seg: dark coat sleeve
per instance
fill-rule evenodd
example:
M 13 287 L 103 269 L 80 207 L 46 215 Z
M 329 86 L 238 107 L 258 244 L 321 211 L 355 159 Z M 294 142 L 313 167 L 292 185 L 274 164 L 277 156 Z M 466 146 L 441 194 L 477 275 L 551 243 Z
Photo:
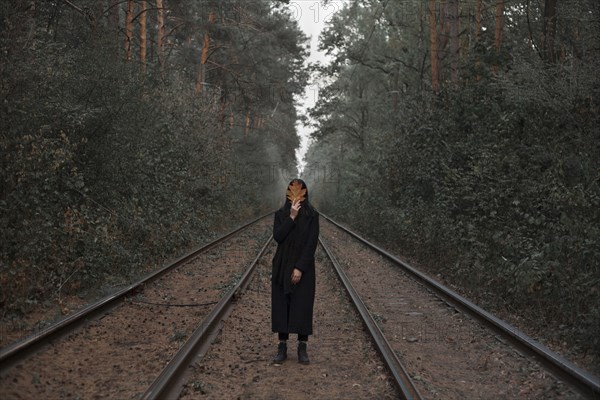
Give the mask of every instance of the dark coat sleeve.
M 280 212 L 276 212 L 275 217 L 273 229 L 273 237 L 277 243 L 282 243 L 289 233 L 295 226 L 295 223 L 288 214 L 287 216 Z
M 313 269 L 315 265 L 315 256 L 316 248 L 318 243 L 319 231 L 319 216 L 318 214 L 312 219 L 307 240 L 301 252 L 300 258 L 295 264 L 295 268 L 297 268 L 303 272 L 305 272 L 309 269 Z

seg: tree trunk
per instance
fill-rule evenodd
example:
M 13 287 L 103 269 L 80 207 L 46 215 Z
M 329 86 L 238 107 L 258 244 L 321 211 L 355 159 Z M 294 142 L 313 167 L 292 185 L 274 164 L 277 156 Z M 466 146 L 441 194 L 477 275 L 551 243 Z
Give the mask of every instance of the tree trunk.
M 476 24 L 475 29 L 475 42 L 476 46 L 479 44 L 482 26 L 482 0 L 476 0 L 475 19 Z M 478 54 L 475 63 L 476 67 L 476 71 L 479 69 L 480 63 L 479 55 Z M 476 81 L 480 81 L 482 76 L 478 73 L 476 73 Z M 476 53 L 480 50 L 476 49 Z
M 437 48 L 438 44 L 437 37 L 436 6 L 436 0 L 429 0 L 429 20 L 430 42 L 431 75 L 431 79 L 432 89 L 436 93 L 440 91 L 439 75 L 438 66 L 438 53 Z
M 543 45 L 543 54 L 545 59 L 551 62 L 555 62 L 556 60 L 555 40 L 556 30 L 556 17 L 557 19 L 556 10 L 556 0 L 545 0 L 544 15 L 544 21 L 543 32 L 544 36 Z
M 115 43 L 114 47 L 118 53 L 120 48 L 119 39 L 120 35 L 119 20 L 119 8 L 118 4 L 119 0 L 109 0 L 108 24 L 109 30 L 113 30 L 115 39 Z
M 247 134 L 248 136 L 250 127 L 251 119 L 250 112 L 249 111 L 246 113 L 245 122 L 245 128 L 244 132 L 246 136 Z
M 263 115 L 260 113 L 255 116 L 255 118 L 254 125 L 257 130 L 262 128 L 263 124 Z
M 141 8 L 140 13 L 140 61 L 142 72 L 146 72 L 146 65 L 147 43 L 147 0 L 141 0 L 140 3 Z
M 198 70 L 195 87 L 196 93 L 200 93 L 203 89 L 203 85 L 206 80 L 206 64 L 208 60 L 210 44 L 211 44 L 210 33 L 212 26 L 216 21 L 216 15 L 213 11 L 209 11 L 208 24 L 205 29 L 204 37 L 203 42 L 203 46 L 201 54 L 200 64 Z
M 450 29 L 450 39 L 451 59 L 450 63 L 451 81 L 456 84 L 459 79 L 460 44 L 459 41 L 459 7 L 458 0 L 449 0 L 448 6 Z
M 223 132 L 225 127 L 226 116 L 225 111 L 226 113 L 226 108 L 227 104 L 226 101 L 222 100 L 221 99 L 220 106 L 219 118 L 220 124 L 220 131 Z
M 158 28 L 157 37 L 157 52 L 160 68 L 161 74 L 164 70 L 164 46 L 165 24 L 164 15 L 163 0 L 156 0 L 157 16 L 157 30 Z
M 37 10 L 36 2 L 35 0 L 31 0 L 28 5 L 27 8 L 28 9 L 27 16 L 27 27 L 31 33 L 29 35 L 33 36 L 32 35 L 36 28 L 37 22 L 36 10 Z
M 503 23 L 504 17 L 504 0 L 497 0 L 496 4 L 495 27 L 495 47 L 498 52 L 501 48 L 502 40 Z
M 124 45 L 125 47 L 126 61 L 131 61 L 132 57 L 132 50 L 133 28 L 133 24 L 134 0 L 128 0 L 126 16 L 125 35 L 125 40 Z
M 476 42 L 478 42 L 480 37 L 482 25 L 481 23 L 482 19 L 482 0 L 477 0 L 476 2 L 475 19 L 476 25 L 475 32 Z
M 438 81 L 441 86 L 444 81 L 444 66 L 447 56 L 447 47 L 450 36 L 450 30 L 448 14 L 448 0 L 439 0 L 439 20 L 438 24 L 439 28 L 437 35 L 438 47 L 437 53 L 438 57 L 437 68 L 438 66 Z

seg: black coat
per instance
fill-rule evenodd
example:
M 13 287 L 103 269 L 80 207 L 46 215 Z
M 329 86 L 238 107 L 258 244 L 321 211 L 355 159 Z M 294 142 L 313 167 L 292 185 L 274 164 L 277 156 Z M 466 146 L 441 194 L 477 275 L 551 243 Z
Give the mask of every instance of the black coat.
M 301 210 L 295 221 L 290 218 L 289 207 L 283 208 L 275 212 L 273 232 L 274 238 L 278 245 L 273 261 L 272 288 L 272 332 L 295 333 L 305 335 L 312 335 L 312 323 L 315 292 L 315 255 L 319 233 L 319 214 L 314 208 L 308 216 Z M 291 275 L 294 267 L 302 271 L 302 277 L 296 285 L 291 285 Z M 283 280 L 283 284 L 279 283 Z

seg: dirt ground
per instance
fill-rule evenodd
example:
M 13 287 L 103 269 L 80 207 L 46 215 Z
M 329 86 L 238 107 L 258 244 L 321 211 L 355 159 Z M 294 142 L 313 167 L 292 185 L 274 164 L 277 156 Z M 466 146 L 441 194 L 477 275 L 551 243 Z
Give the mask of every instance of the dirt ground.
M 262 258 L 259 268 L 244 296 L 225 322 L 221 333 L 204 358 L 196 364 L 195 370 L 182 395 L 183 399 L 363 399 L 389 399 L 398 397 L 395 387 L 361 322 L 359 317 L 337 278 L 330 262 L 326 258 L 320 246 L 317 251 L 317 287 L 313 322 L 314 334 L 309 336 L 308 347 L 310 366 L 297 363 L 296 335 L 291 334 L 288 343 L 288 359 L 281 365 L 272 364 L 271 359 L 276 353 L 278 340 L 276 334 L 271 332 L 270 297 L 270 279 L 271 259 L 276 245 L 272 245 L 269 254 Z
M 104 317 L 52 345 L 0 376 L 0 399 L 59 399 L 99 398 L 136 399 L 141 395 L 224 293 L 235 284 L 272 231 L 272 221 L 268 218 L 252 229 L 231 239 L 155 282 Z M 224 323 L 222 331 L 206 355 L 193 366 L 191 376 L 182 393 L 184 399 L 303 399 L 398 398 L 396 388 L 323 250 L 319 247 L 317 253 L 317 287 L 314 318 L 314 334 L 309 338 L 308 351 L 311 361 L 310 366 L 297 363 L 295 334 L 288 343 L 288 359 L 281 365 L 272 364 L 278 341 L 270 326 L 270 270 L 275 243 L 262 258 L 248 288 Z M 396 266 L 322 219 L 321 236 L 330 247 L 425 398 L 432 399 L 576 399 L 582 398 L 533 361 L 525 357 L 469 317 L 458 312 L 400 271 Z
M 142 292 L 130 298 L 107 315 L 49 346 L 19 365 L 1 374 L 0 381 L 0 399 L 47 399 L 112 398 L 119 399 L 136 398 L 147 389 L 165 365 L 222 296 L 237 281 L 271 233 L 271 221 L 267 219 L 228 240 L 147 286 Z
M 119 276 L 115 281 L 103 283 L 100 287 L 89 289 L 76 294 L 64 295 L 58 299 L 49 300 L 43 303 L 31 304 L 31 309 L 26 311 L 24 315 L 19 317 L 13 316 L 9 317 L 3 316 L 0 320 L 0 348 L 5 347 L 23 338 L 37 333 L 60 320 L 66 316 L 83 308 L 87 305 L 115 292 L 121 288 L 132 283 Z M 162 264 L 155 266 L 148 266 L 146 271 L 141 271 L 139 276 L 145 276 L 150 273 L 156 268 L 162 266 Z M 261 223 L 268 225 L 272 224 L 272 216 L 267 216 Z M 214 232 L 220 232 L 224 234 L 229 231 L 219 227 L 215 227 Z
M 321 234 L 343 266 L 353 284 L 378 322 L 388 340 L 412 376 L 424 398 L 457 399 L 498 399 L 502 398 L 529 399 L 573 399 L 581 397 L 550 374 L 537 363 L 523 356 L 469 317 L 450 307 L 419 284 L 410 279 L 394 265 L 326 221 L 321 224 Z

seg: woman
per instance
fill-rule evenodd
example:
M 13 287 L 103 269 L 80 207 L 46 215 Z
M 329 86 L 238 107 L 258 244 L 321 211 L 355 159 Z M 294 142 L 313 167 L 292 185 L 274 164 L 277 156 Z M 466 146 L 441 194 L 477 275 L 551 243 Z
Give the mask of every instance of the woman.
M 294 179 L 289 183 L 285 204 L 275 212 L 273 235 L 278 245 L 273 261 L 272 280 L 272 331 L 278 333 L 279 339 L 278 352 L 272 362 L 281 364 L 287 357 L 287 341 L 290 333 L 298 333 L 298 361 L 303 364 L 309 364 L 309 359 L 307 353 L 307 345 L 308 335 L 312 335 L 312 321 L 315 290 L 315 254 L 319 233 L 319 215 L 309 202 L 308 191 L 305 182 L 300 179 Z

